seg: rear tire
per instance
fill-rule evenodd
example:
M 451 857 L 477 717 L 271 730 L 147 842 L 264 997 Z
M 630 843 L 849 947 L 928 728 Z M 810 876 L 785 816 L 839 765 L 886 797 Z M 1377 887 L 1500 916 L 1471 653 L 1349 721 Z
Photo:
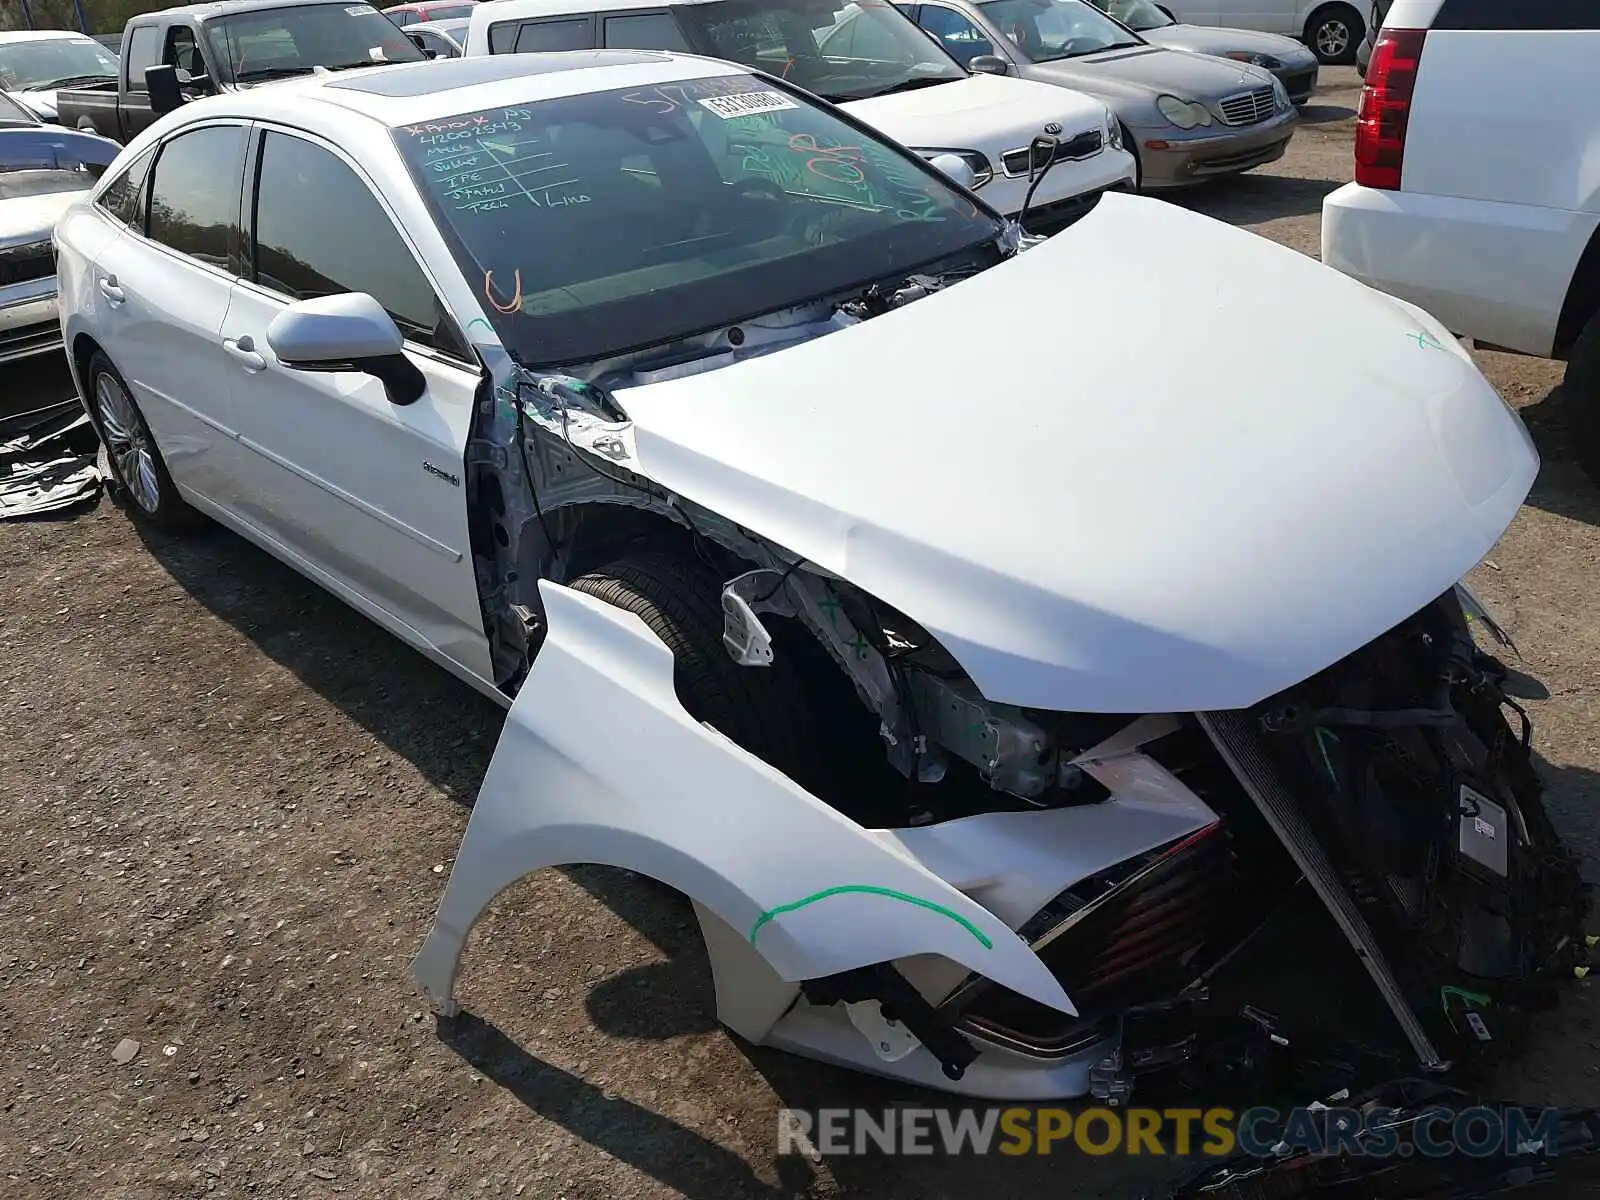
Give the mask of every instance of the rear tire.
M 102 465 L 107 491 L 136 521 L 170 533 L 186 531 L 201 525 L 201 516 L 180 497 L 153 436 L 124 379 L 102 351 L 96 350 L 91 356 L 85 373 L 88 395 L 86 406 L 102 447 Z
M 1347 4 L 1337 3 L 1323 6 L 1315 11 L 1308 20 L 1304 34 L 1305 40 L 1322 65 L 1349 65 L 1355 63 L 1357 51 L 1366 34 L 1365 23 L 1357 10 Z
M 1570 350 L 1562 387 L 1564 404 L 1571 416 L 1575 454 L 1583 469 L 1593 483 L 1600 487 L 1600 312 L 1589 320 Z
M 666 554 L 647 554 L 622 560 L 572 580 L 567 586 L 640 617 L 674 654 L 676 692 L 686 711 L 824 799 L 834 790 L 830 759 L 818 734 L 814 713 L 797 667 L 781 655 L 768 667 L 742 667 L 733 661 L 722 642 L 721 578 L 700 562 Z

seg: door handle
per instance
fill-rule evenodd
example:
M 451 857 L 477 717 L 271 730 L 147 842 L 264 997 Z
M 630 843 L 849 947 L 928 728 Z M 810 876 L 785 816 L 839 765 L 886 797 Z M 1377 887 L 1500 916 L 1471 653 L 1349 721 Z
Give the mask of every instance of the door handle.
M 243 364 L 247 370 L 254 372 L 265 368 L 266 360 L 261 354 L 255 351 L 253 340 L 250 336 L 246 335 L 236 339 L 224 338 L 222 344 L 224 350 Z
M 125 301 L 125 294 L 122 288 L 117 284 L 116 275 L 103 277 L 98 280 L 98 288 L 102 295 L 113 305 L 119 305 Z

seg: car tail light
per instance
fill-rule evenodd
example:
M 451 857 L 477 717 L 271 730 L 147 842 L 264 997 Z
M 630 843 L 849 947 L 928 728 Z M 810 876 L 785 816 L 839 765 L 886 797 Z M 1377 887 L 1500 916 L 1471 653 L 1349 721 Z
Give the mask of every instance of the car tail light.
M 1361 95 L 1355 141 L 1355 179 L 1361 186 L 1389 190 L 1400 189 L 1406 137 L 1418 69 L 1427 34 L 1426 30 L 1382 29 L 1377 36 Z

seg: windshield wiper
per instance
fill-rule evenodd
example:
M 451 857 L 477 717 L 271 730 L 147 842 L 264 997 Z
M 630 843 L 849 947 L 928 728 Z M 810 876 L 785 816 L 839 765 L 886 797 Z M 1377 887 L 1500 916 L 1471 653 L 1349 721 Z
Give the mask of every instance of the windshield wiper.
M 846 102 L 874 98 L 952 82 L 952 78 L 938 77 L 913 77 L 874 91 L 862 93 L 838 94 L 829 99 Z
M 52 80 L 38 82 L 26 85 L 22 90 L 26 92 L 50 90 L 70 86 L 76 84 L 104 80 L 115 80 L 115 73 L 92 73 L 73 75 Z
M 238 73 L 235 77 L 238 82 L 242 82 L 258 79 L 267 79 L 310 74 L 314 73 L 314 67 L 275 67 L 273 68 L 261 68 Z
M 393 65 L 399 62 L 415 61 L 417 60 L 373 60 L 369 59 L 330 65 L 325 68 L 331 71 L 336 71 Z

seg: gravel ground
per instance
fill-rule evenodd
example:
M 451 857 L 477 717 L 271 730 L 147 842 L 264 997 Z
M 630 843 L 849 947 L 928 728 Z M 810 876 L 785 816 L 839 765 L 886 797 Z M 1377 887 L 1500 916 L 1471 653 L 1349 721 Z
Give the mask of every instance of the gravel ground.
M 738 1043 L 720 1031 L 690 915 L 659 889 L 598 869 L 543 873 L 505 895 L 475 936 L 460 988 L 467 1016 L 439 1027 L 414 992 L 406 969 L 430 919 L 500 726 L 498 710 L 242 540 L 217 531 L 185 543 L 140 535 L 109 505 L 70 517 L 0 527 L 0 644 L 8 685 L 0 699 L 0 873 L 8 881 L 0 906 L 0 1178 L 15 1197 L 527 1195 L 546 1198 L 1047 1195 L 1126 1196 L 1172 1165 L 1154 1159 L 811 1161 L 775 1155 L 776 1107 L 890 1103 L 903 1090 Z M 1600 599 L 1594 586 L 1600 502 L 1565 452 L 1553 364 L 1484 353 L 1482 367 L 1535 430 L 1546 464 L 1529 503 L 1476 579 L 1554 695 L 1533 713 L 1556 816 L 1596 873 Z M 1283 162 L 1182 201 L 1314 255 L 1322 196 L 1348 177 L 1357 79 L 1334 70 Z M 1505 1095 L 1557 1103 L 1600 1100 L 1595 996 L 1581 985 L 1503 1080 Z M 6 406 L 68 392 L 66 372 L 51 364 L 0 373 Z M 1330 361 L 1361 349 L 1328 343 Z

